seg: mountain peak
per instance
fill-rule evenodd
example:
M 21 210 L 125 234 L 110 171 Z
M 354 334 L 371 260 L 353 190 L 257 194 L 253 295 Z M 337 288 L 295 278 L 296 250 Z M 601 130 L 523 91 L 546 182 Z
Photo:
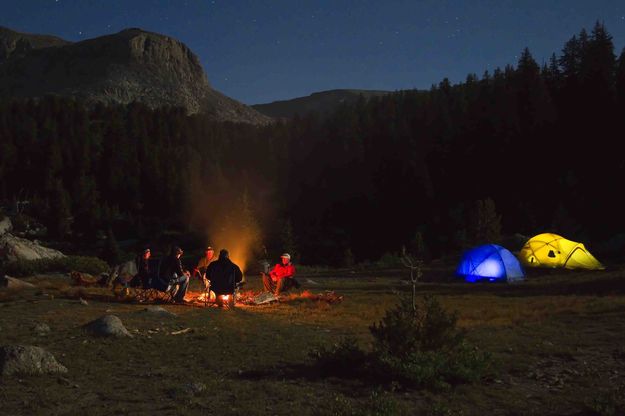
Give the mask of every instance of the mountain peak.
M 126 104 L 136 101 L 143 103 L 152 108 L 167 106 L 184 107 L 189 114 L 204 113 L 212 115 L 216 120 L 267 124 L 271 119 L 244 105 L 212 89 L 198 58 L 185 44 L 171 37 L 137 28 L 129 28 L 116 33 L 72 43 L 53 36 L 23 34 L 4 28 L 0 33 L 0 96 L 11 97 L 38 97 L 49 94 L 72 97 L 89 102 L 102 102 L 108 104 Z

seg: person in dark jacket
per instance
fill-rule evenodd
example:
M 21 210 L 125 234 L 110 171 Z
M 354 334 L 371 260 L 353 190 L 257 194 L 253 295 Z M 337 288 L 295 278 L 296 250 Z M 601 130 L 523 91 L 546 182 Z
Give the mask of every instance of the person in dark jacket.
M 175 287 L 175 292 L 173 296 L 173 301 L 177 303 L 183 303 L 188 288 L 190 273 L 183 269 L 180 258 L 184 251 L 179 247 L 174 247 L 170 255 L 163 260 L 160 269 L 160 275 L 161 283 Z
M 129 285 L 132 287 L 136 287 L 149 288 L 149 260 L 151 256 L 150 248 L 146 247 L 139 253 L 135 259 L 135 264 L 137 268 L 137 274 L 133 278 Z
M 243 281 L 243 275 L 241 270 L 238 265 L 237 265 L 230 260 L 228 250 L 222 249 L 219 254 L 219 258 L 208 265 L 206 272 L 206 276 L 210 283 L 210 290 L 214 292 L 217 297 L 217 303 L 220 304 L 221 300 L 220 295 L 234 294 L 235 288 Z

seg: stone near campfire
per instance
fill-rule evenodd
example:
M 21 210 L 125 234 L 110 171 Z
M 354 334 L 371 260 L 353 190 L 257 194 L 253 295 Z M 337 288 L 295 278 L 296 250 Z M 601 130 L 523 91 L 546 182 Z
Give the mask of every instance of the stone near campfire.
M 0 376 L 21 375 L 35 375 L 61 373 L 67 373 L 67 368 L 57 362 L 54 356 L 47 351 L 39 347 L 34 346 L 12 345 L 0 346 Z
M 12 230 L 12 225 L 11 221 L 9 217 L 4 217 L 6 218 L 0 219 L 0 236 L 4 235 Z
M 253 301 L 256 305 L 268 304 L 269 303 L 274 302 L 280 300 L 275 295 L 269 292 L 263 292 L 255 297 Z
M 36 287 L 36 286 L 28 282 L 23 281 L 23 280 L 11 277 L 5 275 L 0 277 L 0 288 L 4 288 L 17 290 L 24 289 L 31 289 Z
M 50 248 L 44 247 L 37 243 L 32 241 L 14 236 L 12 234 L 6 233 L 0 237 L 0 260 L 10 261 L 25 260 L 52 259 L 54 258 L 65 257 L 65 255 L 59 251 Z
M 115 337 L 133 337 L 124 326 L 121 320 L 116 315 L 105 315 L 83 326 L 83 328 L 89 333 L 96 336 Z
M 171 312 L 164 308 L 159 306 L 149 306 L 142 310 L 150 315 L 152 315 L 162 317 L 177 317 L 176 313 Z

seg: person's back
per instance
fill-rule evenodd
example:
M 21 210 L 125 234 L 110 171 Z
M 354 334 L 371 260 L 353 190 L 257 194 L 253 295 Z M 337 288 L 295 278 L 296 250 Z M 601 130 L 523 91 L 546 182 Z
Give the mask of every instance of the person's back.
M 231 293 L 234 289 L 237 283 L 242 282 L 242 273 L 239 267 L 230 260 L 227 250 L 221 250 L 218 260 L 211 263 L 208 267 L 206 273 L 207 278 L 211 281 L 210 286 L 211 290 L 217 294 L 222 294 Z

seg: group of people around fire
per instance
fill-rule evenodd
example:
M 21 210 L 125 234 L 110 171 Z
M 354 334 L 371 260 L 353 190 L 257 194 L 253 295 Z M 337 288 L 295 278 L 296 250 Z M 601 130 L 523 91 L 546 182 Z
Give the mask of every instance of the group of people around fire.
M 183 251 L 179 246 L 174 246 L 168 255 L 161 260 L 156 270 L 150 265 L 151 251 L 149 247 L 145 247 L 136 257 L 137 274 L 124 283 L 131 287 L 152 288 L 165 292 L 169 292 L 173 303 L 183 303 L 190 283 L 191 278 L 198 278 L 206 293 L 212 292 L 216 294 L 217 303 L 220 304 L 220 295 L 230 294 L 244 283 L 243 274 L 239 266 L 231 261 L 229 253 L 227 249 L 220 250 L 218 258 L 215 258 L 215 250 L 210 246 L 206 247 L 203 255 L 192 272 L 184 268 L 181 261 Z M 264 290 L 278 296 L 294 287 L 298 288 L 300 285 L 294 277 L 296 272 L 289 253 L 282 253 L 280 263 L 275 264 L 272 269 L 261 273 Z

